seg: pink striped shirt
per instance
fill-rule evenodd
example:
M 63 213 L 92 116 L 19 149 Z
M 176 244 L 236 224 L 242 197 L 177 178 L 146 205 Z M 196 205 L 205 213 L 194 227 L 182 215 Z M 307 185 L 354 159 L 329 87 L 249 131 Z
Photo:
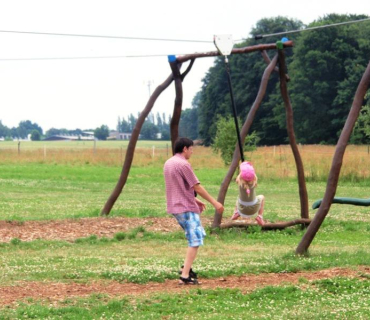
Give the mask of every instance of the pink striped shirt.
M 167 212 L 171 214 L 183 213 L 189 211 L 197 213 L 201 212 L 195 200 L 194 191 L 194 186 L 200 183 L 198 179 L 195 175 L 189 162 L 180 153 L 174 154 L 174 156 L 167 160 L 164 166 L 164 173 L 166 188 Z

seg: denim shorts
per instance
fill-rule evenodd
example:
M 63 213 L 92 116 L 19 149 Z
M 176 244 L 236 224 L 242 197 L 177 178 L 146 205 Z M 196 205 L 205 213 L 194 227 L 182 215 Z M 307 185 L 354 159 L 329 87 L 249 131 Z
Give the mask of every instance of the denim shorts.
M 200 219 L 199 214 L 192 212 L 184 212 L 186 213 L 174 214 L 173 215 L 176 219 L 185 232 L 185 235 L 188 241 L 188 247 L 197 247 L 203 245 L 203 240 L 206 235 L 204 228 L 202 226 Z

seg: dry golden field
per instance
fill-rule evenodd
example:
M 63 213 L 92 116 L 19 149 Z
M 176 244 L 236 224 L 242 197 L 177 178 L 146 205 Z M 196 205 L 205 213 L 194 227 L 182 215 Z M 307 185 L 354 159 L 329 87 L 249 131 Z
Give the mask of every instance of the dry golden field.
M 18 147 L 18 142 L 0 142 L 0 163 L 50 163 L 80 165 L 84 164 L 110 166 L 121 166 L 124 162 L 128 141 L 99 141 L 94 145 L 93 141 L 59 142 L 21 142 Z M 294 178 L 296 174 L 294 158 L 289 144 L 280 146 L 258 147 L 255 152 L 245 152 L 245 158 L 253 163 L 260 177 L 273 179 L 286 178 Z M 304 165 L 306 177 L 312 181 L 326 179 L 330 169 L 333 155 L 335 151 L 335 146 L 309 145 L 300 145 L 299 149 Z M 349 145 L 346 151 L 341 172 L 341 178 L 352 180 L 362 180 L 370 177 L 370 160 L 369 147 Z M 139 167 L 148 166 L 160 167 L 171 154 L 170 142 L 164 141 L 138 141 L 133 166 Z M 206 168 L 221 168 L 225 167 L 220 156 L 214 153 L 211 148 L 197 146 L 191 160 L 192 166 L 199 169 Z

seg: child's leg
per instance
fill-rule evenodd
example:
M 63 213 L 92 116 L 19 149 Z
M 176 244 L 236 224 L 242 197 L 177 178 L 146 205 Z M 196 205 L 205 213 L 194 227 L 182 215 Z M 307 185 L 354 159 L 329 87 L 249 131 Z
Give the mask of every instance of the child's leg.
M 262 216 L 263 215 L 264 207 L 265 198 L 262 194 L 261 196 L 261 204 L 260 208 L 258 212 L 258 215 Z
M 238 199 L 235 206 L 234 212 L 231 218 L 233 220 L 237 220 L 240 216 L 237 209 Z
M 261 197 L 261 205 L 256 218 L 257 223 L 261 226 L 263 226 L 265 223 L 263 219 L 264 203 L 265 198 L 264 197 L 263 195 L 259 196 Z

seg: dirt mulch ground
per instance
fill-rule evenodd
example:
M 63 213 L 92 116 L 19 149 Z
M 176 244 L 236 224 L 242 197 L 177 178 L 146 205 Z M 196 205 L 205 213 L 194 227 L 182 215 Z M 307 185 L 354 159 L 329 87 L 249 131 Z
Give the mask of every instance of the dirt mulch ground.
M 38 221 L 14 222 L 0 221 L 0 242 L 8 242 L 15 237 L 25 241 L 40 239 L 72 241 L 76 239 L 94 234 L 100 237 L 111 237 L 118 232 L 124 232 L 143 225 L 146 230 L 158 232 L 170 232 L 181 229 L 174 218 L 87 218 L 75 220 L 74 219 L 51 221 Z M 25 301 L 29 298 L 49 301 L 51 303 L 57 303 L 67 298 L 84 297 L 93 294 L 102 293 L 114 297 L 119 297 L 127 295 L 146 295 L 158 292 L 182 292 L 194 288 L 194 286 L 182 286 L 178 284 L 178 280 L 169 280 L 164 283 L 150 283 L 143 285 L 110 281 L 98 281 L 87 284 L 69 283 L 19 282 L 11 286 L 0 286 L 0 306 L 11 305 L 18 301 Z M 358 277 L 365 273 L 370 275 L 370 267 L 361 267 L 357 270 L 336 268 L 314 272 L 307 272 L 276 274 L 246 275 L 239 277 L 231 277 L 212 279 L 202 279 L 200 287 L 204 289 L 227 288 L 238 288 L 245 292 L 249 292 L 259 287 L 270 285 L 280 285 L 284 283 L 297 283 L 302 277 L 310 281 L 340 276 L 347 277 Z M 203 225 L 210 225 L 212 220 L 208 218 L 202 218 Z
M 61 240 L 72 241 L 78 238 L 85 237 L 95 234 L 99 237 L 111 237 L 118 232 L 125 232 L 136 227 L 143 226 L 147 231 L 166 232 L 171 232 L 181 230 L 175 219 L 171 217 L 166 218 L 89 218 L 61 220 L 43 221 L 28 221 L 24 222 L 10 221 L 0 221 L 0 242 L 9 242 L 12 238 L 17 238 L 23 241 L 30 241 L 38 239 L 53 240 Z M 210 225 L 210 219 L 202 218 L 203 225 Z
M 365 273 L 370 275 L 370 267 L 361 267 L 357 270 L 339 268 L 335 268 L 313 272 L 303 272 L 276 274 L 276 273 L 256 275 L 246 275 L 238 277 L 233 276 L 224 278 L 208 279 L 202 279 L 200 286 L 188 285 L 186 286 L 178 284 L 178 280 L 169 280 L 163 283 L 150 283 L 142 285 L 129 283 L 109 282 L 94 282 L 89 284 L 67 283 L 20 282 L 13 286 L 0 286 L 0 306 L 11 305 L 18 301 L 25 301 L 29 298 L 46 301 L 55 304 L 67 298 L 85 297 L 89 295 L 101 293 L 114 297 L 145 295 L 162 292 L 171 293 L 177 293 L 196 288 L 208 289 L 223 288 L 238 288 L 243 292 L 250 292 L 255 289 L 269 285 L 270 286 L 286 284 L 296 284 L 303 278 L 310 281 L 341 276 L 350 278 L 359 277 Z

